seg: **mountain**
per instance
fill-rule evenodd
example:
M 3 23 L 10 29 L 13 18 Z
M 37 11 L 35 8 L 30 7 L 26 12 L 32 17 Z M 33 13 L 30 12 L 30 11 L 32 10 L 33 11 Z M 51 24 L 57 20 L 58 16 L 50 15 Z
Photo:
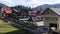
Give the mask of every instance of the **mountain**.
M 43 10 L 50 7 L 55 8 L 60 8 L 60 4 L 54 4 L 52 5 L 47 4 L 41 5 L 37 7 L 36 7 L 32 9 Z
M 2 7 L 6 6 L 7 8 L 7 6 L 1 3 L 0 2 L 0 7 Z

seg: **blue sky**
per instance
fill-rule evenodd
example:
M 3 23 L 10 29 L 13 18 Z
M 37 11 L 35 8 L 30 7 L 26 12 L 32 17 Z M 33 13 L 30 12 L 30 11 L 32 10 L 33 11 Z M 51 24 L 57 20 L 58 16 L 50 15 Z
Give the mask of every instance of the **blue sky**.
M 28 6 L 29 8 L 29 6 L 33 8 L 34 7 L 45 4 L 59 4 L 60 2 L 60 0 L 0 0 L 0 3 L 2 3 L 8 6 L 12 6 L 19 5 Z

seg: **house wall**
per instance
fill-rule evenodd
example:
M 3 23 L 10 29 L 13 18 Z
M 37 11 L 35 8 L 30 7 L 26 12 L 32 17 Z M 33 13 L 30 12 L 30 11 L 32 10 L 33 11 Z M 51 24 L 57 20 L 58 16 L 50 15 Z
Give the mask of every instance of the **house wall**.
M 41 16 L 42 16 L 45 23 L 45 26 L 49 26 L 50 23 L 56 23 L 57 25 L 58 21 L 58 17 L 59 18 L 57 14 L 53 11 L 49 9 L 45 10 Z
M 58 31 L 60 31 L 60 18 L 59 16 L 58 23 Z
M 25 10 L 21 12 L 20 13 L 20 17 L 24 18 L 29 17 L 29 11 Z
M 45 10 L 41 15 L 43 18 L 44 22 L 44 26 L 50 26 L 50 23 L 57 24 L 57 28 L 59 31 L 60 27 L 60 18 L 58 14 L 57 14 L 53 11 L 49 9 Z
M 58 21 L 58 17 L 44 17 L 43 20 L 44 18 L 44 22 L 45 26 L 51 26 L 48 24 L 52 23 L 56 23 L 57 25 Z

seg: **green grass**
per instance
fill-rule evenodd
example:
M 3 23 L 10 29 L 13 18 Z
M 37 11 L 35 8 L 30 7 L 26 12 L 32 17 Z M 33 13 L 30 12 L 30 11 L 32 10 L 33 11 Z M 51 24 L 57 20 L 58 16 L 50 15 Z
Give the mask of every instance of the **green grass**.
M 0 34 L 3 34 L 1 33 L 6 34 L 27 34 L 24 30 L 16 28 L 17 27 L 14 27 L 8 23 L 2 20 L 0 20 Z
M 3 33 L 5 33 L 13 31 L 18 30 L 18 29 L 12 27 L 10 28 L 0 28 L 0 32 Z

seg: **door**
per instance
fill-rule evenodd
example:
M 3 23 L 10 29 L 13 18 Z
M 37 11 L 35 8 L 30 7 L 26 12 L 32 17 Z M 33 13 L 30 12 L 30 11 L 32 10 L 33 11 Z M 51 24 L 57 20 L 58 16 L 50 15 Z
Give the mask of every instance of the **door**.
M 53 28 L 57 29 L 57 24 L 55 23 L 50 23 L 50 27 L 55 27 Z

